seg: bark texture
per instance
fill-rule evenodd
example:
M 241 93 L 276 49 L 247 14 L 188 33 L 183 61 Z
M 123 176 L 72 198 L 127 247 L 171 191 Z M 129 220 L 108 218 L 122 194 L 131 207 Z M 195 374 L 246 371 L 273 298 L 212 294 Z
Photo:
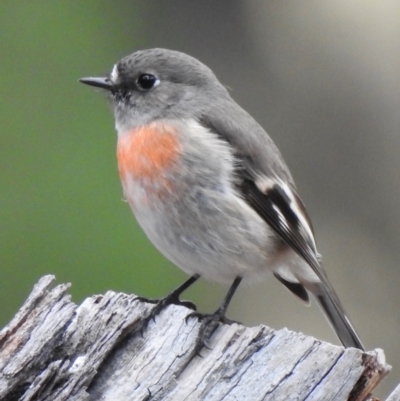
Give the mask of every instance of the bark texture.
M 0 333 L 0 400 L 12 401 L 55 400 L 81 401 L 95 400 L 104 401 L 153 400 L 205 400 L 209 401 L 232 400 L 308 400 L 359 401 L 369 399 L 371 392 L 390 369 L 381 350 L 364 353 L 355 349 L 345 349 L 285 329 L 277 331 L 264 326 L 248 328 L 238 324 L 218 326 L 211 340 L 211 349 L 202 348 L 200 358 L 193 349 L 200 325 L 197 319 L 184 320 L 190 310 L 183 307 L 169 306 L 141 333 L 142 324 L 154 305 L 135 300 L 135 296 L 112 292 L 88 298 L 79 307 L 70 301 L 67 283 L 52 287 L 54 276 L 44 276 L 36 285 L 25 303 L 13 319 Z M 400 400 L 396 389 L 389 401 Z

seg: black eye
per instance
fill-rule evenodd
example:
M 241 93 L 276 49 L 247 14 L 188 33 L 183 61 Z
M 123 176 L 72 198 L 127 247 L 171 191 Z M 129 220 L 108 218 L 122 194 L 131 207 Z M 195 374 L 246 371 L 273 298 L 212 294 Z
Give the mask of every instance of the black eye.
M 144 90 L 149 90 L 159 83 L 159 81 L 154 75 L 148 74 L 143 74 L 138 77 L 137 82 L 139 89 Z

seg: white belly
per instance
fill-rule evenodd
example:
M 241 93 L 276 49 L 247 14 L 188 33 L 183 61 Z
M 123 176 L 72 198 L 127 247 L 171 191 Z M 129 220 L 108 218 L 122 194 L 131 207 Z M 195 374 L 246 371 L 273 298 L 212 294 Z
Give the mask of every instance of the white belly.
M 139 224 L 150 240 L 161 253 L 180 268 L 189 274 L 198 274 L 207 279 L 224 282 L 231 282 L 236 276 L 240 276 L 247 280 L 257 280 L 260 274 L 268 273 L 270 264 L 267 255 L 273 255 L 275 247 L 275 234 L 271 232 L 266 223 L 242 200 L 231 193 L 223 193 L 214 191 L 197 189 L 196 197 L 189 193 L 184 198 L 165 200 L 156 203 L 147 201 L 142 188 L 138 187 L 132 183 L 130 191 L 125 191 L 128 201 Z

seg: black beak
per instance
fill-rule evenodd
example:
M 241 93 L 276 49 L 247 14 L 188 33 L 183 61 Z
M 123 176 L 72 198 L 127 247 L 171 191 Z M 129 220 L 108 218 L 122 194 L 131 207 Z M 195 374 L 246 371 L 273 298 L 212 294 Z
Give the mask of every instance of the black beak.
M 87 77 L 79 79 L 79 83 L 80 82 L 87 85 L 100 88 L 111 91 L 112 90 L 114 86 L 110 79 L 109 78 L 101 77 Z

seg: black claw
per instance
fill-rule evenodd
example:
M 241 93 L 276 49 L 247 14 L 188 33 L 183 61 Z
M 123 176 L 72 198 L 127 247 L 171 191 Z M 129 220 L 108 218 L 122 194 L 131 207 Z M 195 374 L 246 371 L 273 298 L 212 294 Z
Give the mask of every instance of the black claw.
M 200 321 L 202 320 L 205 315 L 202 314 L 198 312 L 195 311 L 190 313 L 185 317 L 185 322 L 188 323 L 188 320 L 191 318 L 196 318 Z
M 205 315 L 199 312 L 195 311 L 190 313 L 187 316 L 187 318 L 198 318 L 196 319 L 201 320 L 203 319 Z
M 133 300 L 137 300 L 143 302 L 150 303 L 155 305 L 150 312 L 148 316 L 144 319 L 140 331 L 143 338 L 144 333 L 150 321 L 156 322 L 156 316 L 160 314 L 166 307 L 172 304 L 186 307 L 191 309 L 196 310 L 196 306 L 192 302 L 188 301 L 181 301 L 178 296 L 172 293 L 163 298 L 159 299 L 149 299 L 142 297 L 137 297 Z
M 197 318 L 201 323 L 196 341 L 195 342 L 195 351 L 196 355 L 201 356 L 200 351 L 203 347 L 210 350 L 214 349 L 210 346 L 209 341 L 215 330 L 220 324 L 230 324 L 234 323 L 232 320 L 228 319 L 223 316 L 222 317 L 218 310 L 215 314 L 206 314 L 204 315 L 197 312 L 193 312 L 187 315 L 185 319 L 186 324 L 189 318 Z
M 187 301 L 183 300 L 184 301 L 179 300 L 179 305 L 180 305 L 189 309 L 191 309 L 195 311 L 197 310 L 197 309 L 196 305 L 192 302 L 191 301 Z
M 144 297 L 138 296 L 133 299 L 135 301 L 136 301 L 148 303 L 155 304 L 159 302 L 161 300 L 157 299 L 149 299 Z

